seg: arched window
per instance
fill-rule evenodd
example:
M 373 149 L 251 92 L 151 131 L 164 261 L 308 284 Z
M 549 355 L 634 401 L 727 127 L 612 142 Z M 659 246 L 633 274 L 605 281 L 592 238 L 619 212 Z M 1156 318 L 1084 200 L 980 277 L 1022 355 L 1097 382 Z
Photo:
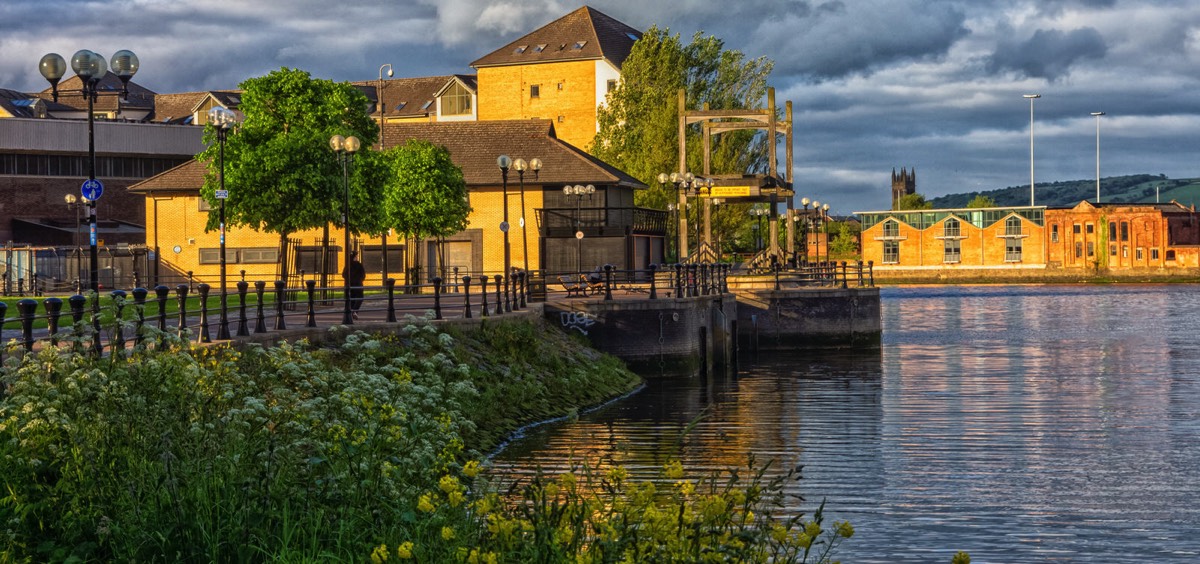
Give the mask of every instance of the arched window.
M 944 223 L 944 237 L 959 237 L 961 233 L 959 220 L 955 218 L 947 218 Z

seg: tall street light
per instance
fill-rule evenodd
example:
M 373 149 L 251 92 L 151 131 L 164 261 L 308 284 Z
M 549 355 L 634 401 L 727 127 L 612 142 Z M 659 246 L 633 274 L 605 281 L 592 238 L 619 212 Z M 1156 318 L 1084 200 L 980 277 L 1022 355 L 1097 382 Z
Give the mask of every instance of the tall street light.
M 1022 96 L 1030 101 L 1030 188 L 1031 194 L 1030 206 L 1035 206 L 1034 185 L 1034 100 L 1042 96 L 1039 94 L 1027 94 Z
M 1101 199 L 1100 192 L 1100 117 L 1107 114 L 1104 112 L 1093 112 L 1090 114 L 1096 118 L 1096 199 L 1096 203 L 1099 204 Z
M 384 121 L 385 107 L 383 92 L 384 82 L 383 84 L 384 69 L 387 68 L 387 76 L 390 78 L 394 76 L 394 72 L 391 64 L 383 64 L 379 69 L 379 75 L 377 91 L 376 93 L 379 124 L 379 150 L 382 151 L 384 144 Z M 384 231 L 381 236 L 382 266 L 382 280 L 387 280 L 389 272 L 388 253 L 388 235 L 388 231 Z
M 71 60 L 71 67 L 83 84 L 78 92 L 87 100 L 88 164 L 89 176 L 81 190 L 88 207 L 88 223 L 90 227 L 90 290 L 98 294 L 99 288 L 99 268 L 98 264 L 96 202 L 103 192 L 103 184 L 96 180 L 95 167 L 94 102 L 101 93 L 98 85 L 107 74 L 109 67 L 104 58 L 95 52 L 86 49 L 75 52 Z M 111 57 L 111 69 L 122 82 L 121 97 L 127 98 L 129 81 L 139 69 L 139 60 L 133 52 L 126 50 L 119 50 Z M 39 60 L 39 71 L 51 85 L 54 102 L 58 100 L 58 83 L 65 74 L 67 66 L 62 56 L 56 53 L 48 53 Z M 98 300 L 94 302 L 95 324 L 98 332 L 99 328 Z M 118 93 L 105 91 L 105 95 Z
M 825 254 L 827 263 L 830 259 L 830 251 L 828 227 L 829 217 L 828 212 L 830 208 L 829 204 L 822 204 L 823 215 L 822 224 L 822 233 L 825 244 Z
M 221 340 L 226 340 L 230 338 L 228 327 L 227 304 L 226 263 L 226 229 L 225 202 L 228 196 L 228 192 L 225 187 L 224 162 L 224 150 L 228 132 L 233 127 L 240 121 L 237 113 L 219 106 L 215 106 L 208 111 L 208 122 L 215 128 L 219 150 L 219 189 L 215 191 L 216 198 L 219 202 L 219 251 L 220 273 L 220 319 L 216 339 Z
M 512 165 L 512 160 L 507 154 L 502 154 L 496 158 L 496 163 L 501 172 L 502 178 L 502 203 L 503 207 L 502 220 L 500 226 L 503 236 L 503 272 L 504 280 L 507 282 L 511 265 L 509 234 L 510 226 L 508 220 L 507 181 L 507 177 L 509 169 Z
M 582 272 L 582 242 L 584 235 L 581 225 L 580 214 L 581 199 L 586 195 L 590 197 L 595 191 L 594 185 L 590 184 L 586 185 L 570 185 L 564 186 L 563 191 L 566 196 L 574 196 L 576 200 L 575 225 L 576 227 L 575 237 L 577 240 L 577 271 Z
M 523 258 L 523 267 L 525 272 L 529 272 L 527 234 L 527 223 L 524 214 L 526 209 L 525 202 L 525 193 L 523 181 L 524 174 L 526 170 L 532 170 L 536 179 L 542 166 L 542 161 L 538 158 L 533 158 L 527 163 L 523 158 L 518 158 L 511 165 L 518 173 L 520 185 L 520 200 L 521 214 L 519 219 L 519 223 L 522 230 Z
M 344 233 L 344 252 L 347 276 L 344 277 L 344 308 L 342 324 L 347 325 L 353 324 L 353 317 L 351 305 L 350 262 L 350 241 L 348 167 L 348 163 L 361 146 L 358 138 L 354 136 L 333 135 L 330 140 L 330 146 L 336 155 L 342 166 L 344 195 L 342 220 Z

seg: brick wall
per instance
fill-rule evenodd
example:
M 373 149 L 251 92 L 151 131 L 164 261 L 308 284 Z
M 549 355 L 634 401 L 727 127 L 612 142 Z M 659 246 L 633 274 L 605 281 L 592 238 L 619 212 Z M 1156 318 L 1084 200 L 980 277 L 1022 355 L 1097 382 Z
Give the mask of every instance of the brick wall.
M 588 149 L 596 133 L 596 62 L 588 60 L 564 62 L 482 68 L 478 70 L 478 113 L 480 121 L 539 118 L 552 120 L 558 138 L 582 149 Z M 530 96 L 531 85 L 538 85 L 540 91 L 537 99 Z

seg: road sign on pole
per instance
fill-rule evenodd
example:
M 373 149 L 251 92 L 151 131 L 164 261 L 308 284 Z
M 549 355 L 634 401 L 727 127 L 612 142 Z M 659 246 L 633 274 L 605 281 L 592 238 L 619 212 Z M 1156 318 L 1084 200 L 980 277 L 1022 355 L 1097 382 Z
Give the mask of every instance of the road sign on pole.
M 88 179 L 83 182 L 81 186 L 81 193 L 84 198 L 88 200 L 97 200 L 102 196 L 104 188 L 103 184 L 98 179 Z

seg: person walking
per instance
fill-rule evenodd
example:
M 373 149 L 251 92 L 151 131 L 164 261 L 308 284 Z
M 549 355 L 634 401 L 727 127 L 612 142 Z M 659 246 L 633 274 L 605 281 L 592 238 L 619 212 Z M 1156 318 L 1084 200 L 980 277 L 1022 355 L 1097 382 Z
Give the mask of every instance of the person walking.
M 365 269 L 363 265 L 359 260 L 357 251 L 350 251 L 347 264 L 343 271 L 342 276 L 344 280 L 350 289 L 349 292 L 353 319 L 358 320 L 358 312 L 364 299 L 364 290 L 363 286 L 366 275 Z

